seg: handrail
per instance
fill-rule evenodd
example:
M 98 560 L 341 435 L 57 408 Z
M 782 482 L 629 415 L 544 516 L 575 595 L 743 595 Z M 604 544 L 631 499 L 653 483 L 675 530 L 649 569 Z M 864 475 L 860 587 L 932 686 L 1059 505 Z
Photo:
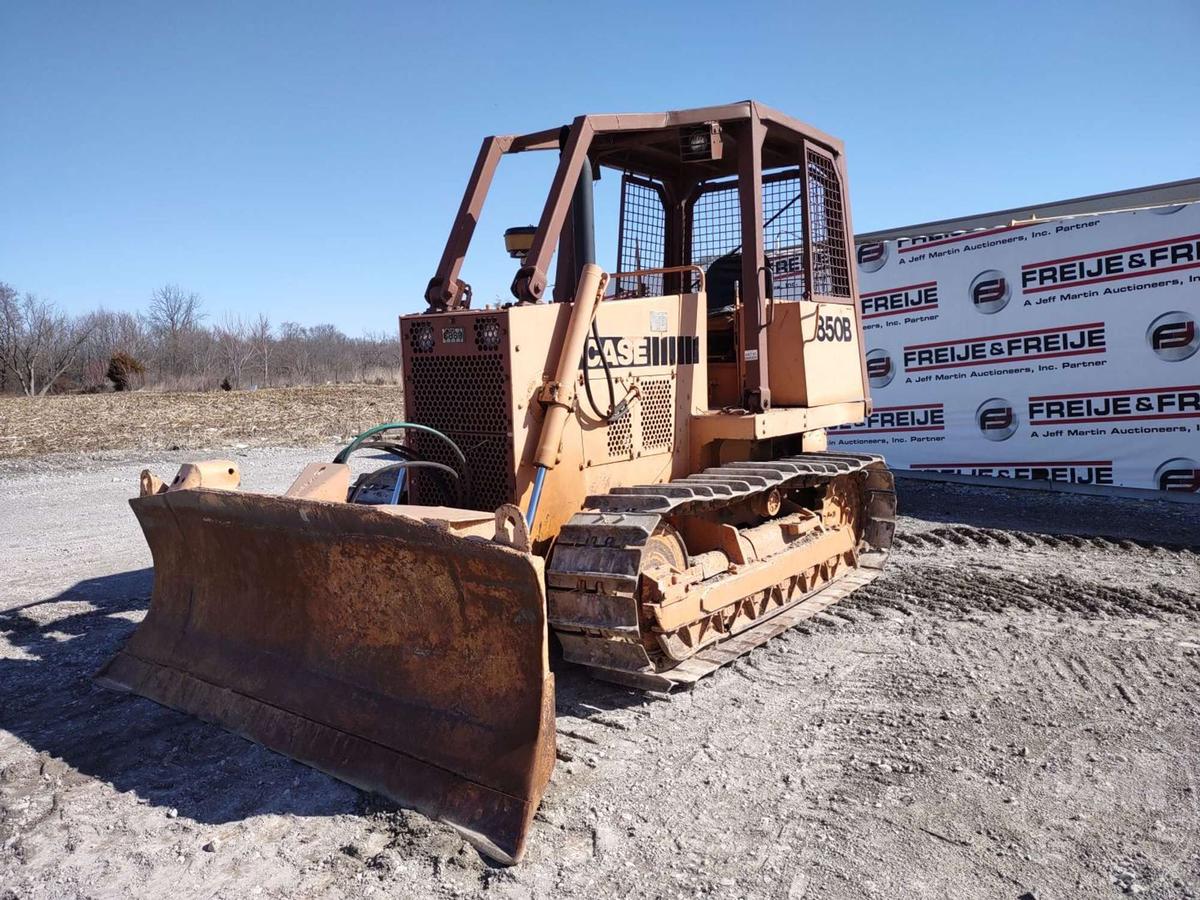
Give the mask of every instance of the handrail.
M 617 279 L 681 273 L 687 271 L 697 273 L 699 280 L 698 292 L 704 292 L 706 288 L 706 280 L 704 270 L 701 266 L 694 264 L 680 266 L 637 270 L 613 273 L 609 278 L 610 283 L 615 283 Z

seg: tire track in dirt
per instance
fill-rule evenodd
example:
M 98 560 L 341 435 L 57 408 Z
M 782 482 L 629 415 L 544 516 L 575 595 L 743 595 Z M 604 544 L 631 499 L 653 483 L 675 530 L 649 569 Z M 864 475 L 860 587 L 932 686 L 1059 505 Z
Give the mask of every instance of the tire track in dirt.
M 957 860 L 966 862 L 966 843 L 927 826 L 919 817 L 910 817 L 905 809 L 916 789 L 936 776 L 944 750 L 945 710 L 961 702 L 964 681 L 940 666 L 932 667 L 896 650 L 868 650 L 861 647 L 862 629 L 836 638 L 859 661 L 838 678 L 816 721 L 821 727 L 804 771 L 803 787 L 808 793 L 808 807 L 801 812 L 811 832 L 792 869 L 793 887 L 810 890 L 804 896 L 825 896 L 831 887 L 861 876 L 865 862 L 894 841 L 901 846 L 916 842 L 922 851 L 944 856 L 946 840 L 958 846 Z M 883 823 L 887 837 L 876 835 L 868 851 L 861 836 L 867 822 Z M 892 894 L 885 875 L 883 885 L 875 885 L 870 896 Z
M 941 670 L 920 652 L 901 665 L 857 666 L 822 708 L 821 752 L 806 771 L 820 811 L 810 821 L 821 829 L 801 851 L 796 868 L 808 889 L 826 888 L 863 864 L 862 848 L 855 846 L 856 829 L 871 819 L 892 825 L 896 845 L 1014 884 L 1041 884 L 1039 852 L 1057 858 L 1089 847 L 1078 863 L 1096 885 L 1111 881 L 1121 890 L 1135 884 L 1166 897 L 1187 875 L 1185 858 L 1196 815 L 1200 767 L 1188 747 L 1196 710 L 1188 698 L 1200 692 L 1193 657 L 1177 653 L 1178 644 L 1197 637 L 1197 599 L 1164 587 L 1111 590 L 1094 601 L 1087 596 L 1096 586 L 1077 579 L 1055 608 L 1053 592 L 1022 585 L 1005 593 L 1006 579 L 990 578 L 978 589 L 987 610 L 1006 614 L 1012 634 L 1028 634 L 1030 619 L 1013 616 L 1016 609 L 1063 611 L 1093 623 L 1082 642 L 1068 619 L 1037 633 L 1037 650 L 1022 646 L 1007 667 L 977 638 L 944 648 L 960 662 Z M 1115 804 L 1126 823 L 1152 815 L 1152 854 L 1128 856 L 1106 827 Z M 960 792 L 979 798 L 979 827 L 944 824 L 936 800 L 950 778 Z M 946 599 L 951 590 L 978 581 L 978 573 L 922 572 L 919 578 L 931 579 L 945 609 L 977 613 L 975 599 Z M 875 584 L 885 610 L 922 604 L 929 595 L 889 586 L 883 578 Z M 1048 828 L 1053 854 L 1029 839 L 1019 819 L 1026 806 Z M 1006 706 L 1028 711 L 1001 736 L 992 723 L 1010 717 Z M 991 855 L 1016 855 L 1017 862 L 995 867 Z M 758 663 L 747 674 L 772 668 Z M 868 596 L 867 612 L 878 607 Z M 913 619 L 912 628 L 931 620 Z
M 899 531 L 894 538 L 894 546 L 915 550 L 980 547 L 1023 550 L 1038 549 L 1068 549 L 1126 554 L 1139 552 L 1154 555 L 1169 553 L 1179 554 L 1195 562 L 1198 548 L 1185 544 L 1168 544 L 1119 538 L 1026 532 L 960 525 L 951 525 L 916 531 Z
M 1002 613 L 1014 608 L 1027 612 L 1042 610 L 1063 614 L 1071 613 L 1087 616 L 1124 616 L 1157 619 L 1172 616 L 1200 619 L 1200 598 L 1169 585 L 1154 583 L 1146 587 L 1112 585 L 1084 580 L 1062 572 L 1052 580 L 1019 576 L 998 576 L 984 570 L 963 567 L 951 569 L 939 566 L 917 564 L 891 572 L 842 601 L 849 612 L 891 609 L 908 616 L 920 612 L 961 617 L 981 612 Z

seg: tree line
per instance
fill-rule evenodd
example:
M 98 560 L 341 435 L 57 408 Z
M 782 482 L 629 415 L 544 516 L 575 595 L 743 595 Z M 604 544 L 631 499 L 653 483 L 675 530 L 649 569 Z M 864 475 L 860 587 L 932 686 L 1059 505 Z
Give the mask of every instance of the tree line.
M 169 284 L 154 291 L 143 311 L 136 313 L 99 310 L 72 316 L 49 301 L 0 281 L 0 392 L 39 396 L 59 392 L 148 389 L 163 390 L 202 390 L 319 384 L 330 382 L 397 382 L 401 366 L 399 337 L 380 332 L 350 338 L 331 323 L 306 327 L 288 320 L 275 325 L 264 314 L 251 318 L 227 314 L 211 322 L 199 295 Z

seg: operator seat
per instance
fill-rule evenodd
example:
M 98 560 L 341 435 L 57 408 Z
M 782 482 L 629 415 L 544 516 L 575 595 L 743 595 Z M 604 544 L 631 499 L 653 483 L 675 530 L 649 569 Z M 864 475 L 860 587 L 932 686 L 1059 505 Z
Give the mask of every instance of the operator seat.
M 715 259 L 706 269 L 708 358 L 710 363 L 736 363 L 737 351 L 735 341 L 735 308 L 739 293 L 738 287 L 742 276 L 742 256 L 738 249 Z M 774 296 L 770 268 L 763 260 L 766 273 L 766 293 L 768 297 Z
M 736 250 L 715 259 L 706 270 L 707 310 L 710 315 L 735 307 L 738 295 L 738 288 L 742 275 L 742 257 L 740 252 Z M 764 259 L 764 268 L 766 272 L 766 293 L 768 298 L 774 295 L 770 268 Z

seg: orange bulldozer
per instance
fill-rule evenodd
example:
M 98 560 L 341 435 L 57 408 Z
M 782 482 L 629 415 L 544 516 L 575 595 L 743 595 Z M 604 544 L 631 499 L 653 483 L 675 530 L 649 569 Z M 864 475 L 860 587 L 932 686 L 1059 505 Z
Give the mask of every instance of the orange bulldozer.
M 682 689 L 876 577 L 891 547 L 896 504 L 892 476 L 880 457 L 826 451 L 826 429 L 860 420 L 870 412 L 842 143 L 754 101 L 667 113 L 579 116 L 569 126 L 484 141 L 421 313 L 400 317 L 406 420 L 368 429 L 330 462 L 313 462 L 282 496 L 242 491 L 236 464 L 218 460 L 185 465 L 169 485 L 147 471 L 132 506 L 154 555 L 155 583 L 150 610 L 132 637 L 98 675 L 102 682 L 192 713 L 344 780 L 451 823 L 488 856 L 508 864 L 519 860 L 555 760 L 553 657 L 630 688 L 667 693 Z M 516 262 L 512 302 L 471 308 L 472 288 L 459 275 L 493 175 L 504 155 L 543 151 L 559 155 L 539 223 L 505 232 L 506 251 Z M 610 275 L 596 265 L 594 191 L 604 173 L 617 211 L 616 266 Z M 390 460 L 354 478 L 348 460 L 366 446 Z

